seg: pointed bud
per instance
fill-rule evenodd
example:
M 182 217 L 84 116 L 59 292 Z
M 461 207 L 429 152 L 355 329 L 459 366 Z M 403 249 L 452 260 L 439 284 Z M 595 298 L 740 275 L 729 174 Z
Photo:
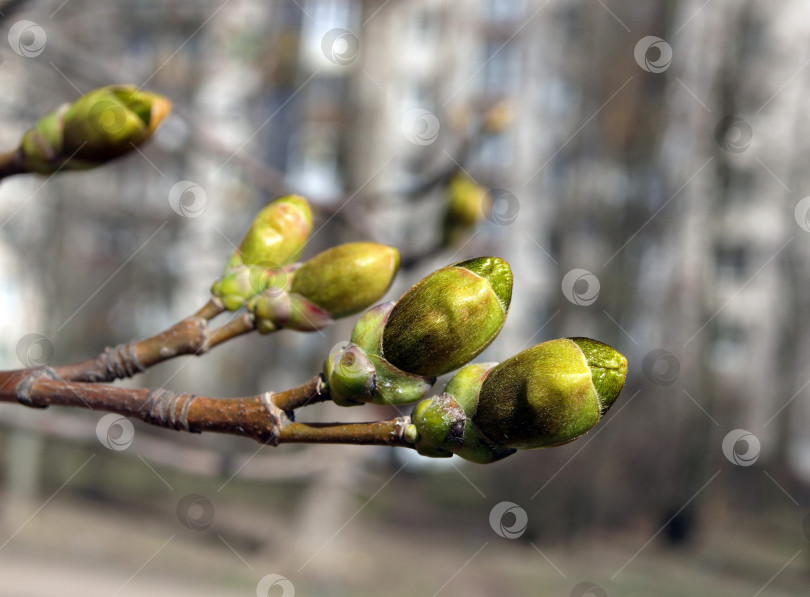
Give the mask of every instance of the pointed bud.
M 443 246 L 449 246 L 454 245 L 476 226 L 484 218 L 483 205 L 487 195 L 487 189 L 476 183 L 464 173 L 457 173 L 451 178 L 447 190 L 447 205 L 443 225 Z
M 387 320 L 383 334 L 382 355 L 395 367 L 417 375 L 432 377 L 451 371 L 463 365 L 482 352 L 495 338 L 504 324 L 512 293 L 512 273 L 506 261 L 495 257 L 483 257 L 466 261 L 437 270 L 413 286 L 399 299 Z
M 388 290 L 399 266 L 399 252 L 394 248 L 370 242 L 359 242 L 340 245 L 329 249 L 303 263 L 295 273 L 290 292 L 301 296 L 337 318 L 354 314 L 368 307 L 380 299 Z
M 242 264 L 250 265 L 268 263 L 280 266 L 290 263 L 295 260 L 307 241 L 312 227 L 312 215 L 309 205 L 303 197 L 295 195 L 288 195 L 272 202 L 260 211 L 254 219 L 240 245 L 239 252 Z
M 131 85 L 114 85 L 97 89 L 79 98 L 71 104 L 63 105 L 45 116 L 22 137 L 21 148 L 22 162 L 28 171 L 43 174 L 51 174 L 62 167 L 70 169 L 85 169 L 94 167 L 127 153 L 150 137 L 160 123 L 171 111 L 171 103 L 164 97 L 153 93 L 142 91 Z
M 484 435 L 499 446 L 522 449 L 559 445 L 572 441 L 592 428 L 615 400 L 622 388 L 626 374 L 627 362 L 623 356 L 609 346 L 591 340 L 578 338 L 553 340 L 539 344 L 516 355 L 490 370 L 483 383 L 472 419 Z

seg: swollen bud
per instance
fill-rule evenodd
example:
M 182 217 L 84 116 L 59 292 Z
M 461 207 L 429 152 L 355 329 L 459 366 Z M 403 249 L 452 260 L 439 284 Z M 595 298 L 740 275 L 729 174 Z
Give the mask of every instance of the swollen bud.
M 370 242 L 355 242 L 341 245 L 328 249 L 302 264 L 295 272 L 290 291 L 317 305 L 335 318 L 347 316 L 358 312 L 372 305 L 387 292 L 399 267 L 399 252 L 394 248 Z
M 497 257 L 480 257 L 437 270 L 409 289 L 397 302 L 385 324 L 382 341 L 382 354 L 386 360 L 399 369 L 421 376 L 434 377 L 456 369 L 480 354 L 495 338 L 504 324 L 511 298 L 512 286 L 512 272 L 507 262 Z
M 81 97 L 72 103 L 63 105 L 40 119 L 36 125 L 24 134 L 19 151 L 22 163 L 27 171 L 42 174 L 51 174 L 60 169 L 86 169 L 94 167 L 127 153 L 150 137 L 171 109 L 171 102 L 161 95 L 139 90 L 133 85 L 114 85 L 97 89 Z
M 622 355 L 607 345 L 588 339 L 576 338 L 553 340 L 539 344 L 516 355 L 490 370 L 483 382 L 472 419 L 485 436 L 500 446 L 519 449 L 560 445 L 572 441 L 592 428 L 616 399 L 623 386 L 627 369 L 627 361 Z
M 293 262 L 307 242 L 312 226 L 312 214 L 306 199 L 297 195 L 288 195 L 271 202 L 257 214 L 240 244 L 238 253 L 243 264 L 250 265 L 269 263 L 281 266 Z

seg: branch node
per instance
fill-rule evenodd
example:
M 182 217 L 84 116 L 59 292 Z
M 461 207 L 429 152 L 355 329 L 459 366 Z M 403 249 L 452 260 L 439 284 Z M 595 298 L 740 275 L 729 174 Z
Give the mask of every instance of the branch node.
M 142 410 L 146 411 L 143 418 L 146 422 L 160 426 L 187 432 L 195 432 L 189 426 L 187 418 L 189 408 L 196 395 L 171 391 L 161 388 L 150 391 Z M 178 404 L 181 408 L 178 417 Z
M 15 397 L 19 403 L 29 407 L 43 409 L 48 407 L 48 404 L 39 404 L 34 401 L 31 396 L 31 391 L 34 384 L 41 379 L 59 380 L 59 377 L 51 367 L 43 366 L 31 370 L 15 387 Z
M 267 412 L 268 416 L 268 424 L 260 433 L 259 441 L 273 446 L 277 446 L 279 442 L 280 432 L 284 423 L 289 421 L 289 418 L 285 412 L 272 401 L 272 392 L 264 392 L 261 396 L 261 401 Z
M 107 373 L 106 379 L 117 379 L 128 378 L 145 371 L 145 368 L 140 362 L 136 354 L 135 343 L 129 343 L 127 344 L 120 344 L 114 347 L 107 347 L 101 357 L 102 364 Z

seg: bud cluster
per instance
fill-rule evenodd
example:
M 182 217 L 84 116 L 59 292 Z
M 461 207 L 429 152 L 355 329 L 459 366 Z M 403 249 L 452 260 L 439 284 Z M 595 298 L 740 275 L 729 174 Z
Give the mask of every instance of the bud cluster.
M 420 401 L 413 410 L 410 434 L 418 451 L 429 456 L 449 456 L 456 454 L 470 461 L 484 463 L 495 461 L 521 449 L 558 446 L 574 440 L 590 430 L 615 401 L 624 385 L 627 369 L 627 360 L 614 349 L 600 342 L 586 338 L 571 338 L 547 341 L 530 348 L 501 363 L 471 364 L 461 369 L 449 382 L 442 395 Z
M 330 325 L 335 319 L 359 312 L 380 299 L 387 291 L 399 267 L 399 252 L 394 248 L 370 242 L 349 243 L 333 247 L 302 263 L 294 263 L 308 241 L 312 228 L 312 214 L 306 199 L 296 195 L 289 195 L 271 202 L 255 217 L 239 246 L 229 258 L 222 275 L 212 286 L 212 294 L 221 300 L 226 309 L 236 311 L 244 306 L 254 317 L 258 332 L 267 333 L 284 328 L 302 331 L 315 331 Z
M 93 90 L 71 103 L 63 105 L 44 116 L 24 134 L 19 150 L 20 160 L 26 171 L 46 175 L 51 174 L 61 169 L 80 170 L 94 167 L 132 151 L 134 147 L 148 139 L 171 110 L 171 102 L 159 94 L 138 90 L 134 85 L 112 85 Z

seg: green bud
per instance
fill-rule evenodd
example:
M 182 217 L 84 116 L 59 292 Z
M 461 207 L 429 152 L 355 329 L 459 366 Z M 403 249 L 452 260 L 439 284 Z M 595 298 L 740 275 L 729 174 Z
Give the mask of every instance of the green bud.
M 334 402 L 342 406 L 352 406 L 371 401 L 375 388 L 375 368 L 363 350 L 355 344 L 348 342 L 338 343 L 332 350 L 324 363 L 324 377 L 327 381 L 331 397 Z
M 512 273 L 507 262 L 497 257 L 483 257 L 462 262 L 433 272 L 408 290 L 397 302 L 388 319 L 383 333 L 382 354 L 392 365 L 404 371 L 424 376 L 433 377 L 456 369 L 482 352 L 495 338 L 504 324 L 512 292 Z
M 150 137 L 171 109 L 171 102 L 164 97 L 150 92 L 142 91 L 131 85 L 114 85 L 97 89 L 79 98 L 71 104 L 65 104 L 41 118 L 35 126 L 27 131 L 22 138 L 20 152 L 23 165 L 28 171 L 43 174 L 51 174 L 61 168 L 76 169 L 92 168 L 127 153 Z
M 486 437 L 499 446 L 522 449 L 560 445 L 572 441 L 592 428 L 615 400 L 622 388 L 626 374 L 627 360 L 611 347 L 592 340 L 578 338 L 551 340 L 525 350 L 490 370 L 483 382 L 472 420 Z
M 423 400 L 417 404 L 411 416 L 417 433 L 414 445 L 419 453 L 429 456 L 441 456 L 445 453 L 455 453 L 467 460 L 478 463 L 489 463 L 504 458 L 516 451 L 512 448 L 507 448 L 497 445 L 483 434 L 471 417 L 475 414 L 479 392 L 488 373 L 497 363 L 477 363 L 465 366 L 456 373 L 446 387 L 444 393 L 440 396 Z
M 305 298 L 329 313 L 335 318 L 347 316 L 361 311 L 379 300 L 387 291 L 399 266 L 399 252 L 394 248 L 370 242 L 359 242 L 340 245 L 329 249 L 304 262 L 295 273 L 290 291 Z
M 248 265 L 265 263 L 283 266 L 295 260 L 306 243 L 312 228 L 312 215 L 309 205 L 303 197 L 295 195 L 288 195 L 271 202 L 257 214 L 245 235 L 239 247 L 239 255 L 242 263 Z
M 451 179 L 447 188 L 447 203 L 443 225 L 443 246 L 449 246 L 458 242 L 477 224 L 483 219 L 483 205 L 487 195 L 487 189 L 476 183 L 464 173 L 457 173 Z
M 332 364 L 341 358 L 340 351 L 331 353 L 324 366 L 324 376 L 333 399 L 336 403 L 346 406 L 369 402 L 384 405 L 395 405 L 411 403 L 424 398 L 436 379 L 416 375 L 398 369 L 381 356 L 382 333 L 386 322 L 394 306 L 393 301 L 379 305 L 367 311 L 357 322 L 352 333 L 351 342 L 345 349 L 352 350 L 350 360 L 354 361 L 355 350 L 361 352 L 373 368 L 373 385 L 370 392 L 353 394 L 344 389 L 354 387 L 353 376 L 348 380 L 344 379 L 343 370 Z
M 627 369 L 627 362 L 625 357 L 609 346 L 601 342 L 592 339 L 581 337 L 569 338 L 578 346 L 585 356 L 587 362 L 592 374 L 592 380 L 602 406 L 602 415 L 610 408 L 623 388 L 625 381 Z
M 246 305 L 247 310 L 254 315 L 257 329 L 260 333 L 266 334 L 284 328 L 307 332 L 320 330 L 334 323 L 334 319 L 325 310 L 301 297 L 270 286 L 261 294 L 250 299 Z

